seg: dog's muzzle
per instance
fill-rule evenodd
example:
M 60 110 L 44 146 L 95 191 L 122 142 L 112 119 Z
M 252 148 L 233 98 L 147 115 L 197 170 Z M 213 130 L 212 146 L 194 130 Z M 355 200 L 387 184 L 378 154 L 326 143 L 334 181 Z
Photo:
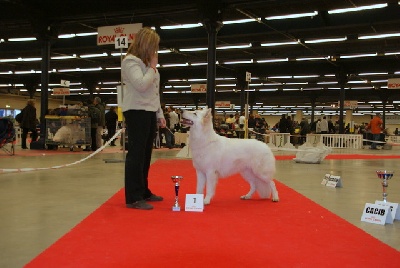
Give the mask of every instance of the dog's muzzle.
M 190 126 L 193 125 L 193 121 L 185 118 L 182 118 L 181 123 L 184 125 Z

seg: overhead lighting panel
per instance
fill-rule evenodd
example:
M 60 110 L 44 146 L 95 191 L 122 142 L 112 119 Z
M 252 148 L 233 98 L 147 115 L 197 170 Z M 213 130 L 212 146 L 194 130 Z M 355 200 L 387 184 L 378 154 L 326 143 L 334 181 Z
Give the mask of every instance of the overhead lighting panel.
M 201 27 L 204 25 L 201 23 L 197 23 L 193 24 L 181 24 L 177 25 L 163 26 L 159 27 L 163 30 L 180 29 L 185 29 L 192 28 Z
M 30 41 L 34 41 L 38 40 L 34 37 L 25 37 L 23 38 L 9 38 L 8 41 L 13 42 L 19 42 Z
M 372 5 L 364 6 L 349 8 L 336 9 L 328 11 L 328 14 L 336 14 L 343 13 L 360 11 L 364 10 L 377 9 L 387 7 L 388 4 L 386 3 L 384 4 L 376 4 Z
M 224 21 L 223 22 L 224 25 L 235 24 L 239 24 L 252 22 L 256 22 L 262 19 L 259 18 L 257 19 L 242 19 L 238 20 Z
M 396 37 L 400 37 L 400 32 L 395 32 L 397 33 L 389 33 L 379 34 L 365 35 L 361 35 L 357 38 L 361 40 L 372 39 L 378 39 L 387 38 Z
M 309 40 L 305 40 L 304 43 L 309 44 L 322 43 L 333 42 L 337 42 L 346 41 L 347 39 L 347 37 L 339 37 L 337 38 L 329 38 L 317 39 Z
M 313 17 L 317 15 L 318 15 L 318 11 L 313 11 L 315 12 L 302 13 L 292 14 L 282 15 L 266 17 L 265 19 L 268 20 L 274 20 L 289 19 L 305 17 Z
M 280 46 L 289 45 L 296 45 L 300 43 L 296 41 L 289 41 L 287 42 L 281 42 L 265 43 L 261 43 L 261 46 L 264 47 Z

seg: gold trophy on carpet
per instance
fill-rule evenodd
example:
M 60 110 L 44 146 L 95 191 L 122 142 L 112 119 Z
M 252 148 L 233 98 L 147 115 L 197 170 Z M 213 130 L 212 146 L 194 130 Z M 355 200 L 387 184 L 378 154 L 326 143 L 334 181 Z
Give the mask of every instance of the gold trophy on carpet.
M 392 171 L 383 170 L 380 170 L 376 171 L 378 178 L 382 180 L 383 194 L 383 200 L 386 204 L 387 200 L 387 195 L 388 195 L 386 191 L 387 191 L 388 184 L 388 180 L 392 178 L 394 172 Z
M 180 184 L 180 182 L 183 178 L 183 176 L 171 176 L 171 180 L 175 183 L 175 203 L 172 207 L 172 211 L 180 211 L 180 206 L 178 202 L 178 196 Z

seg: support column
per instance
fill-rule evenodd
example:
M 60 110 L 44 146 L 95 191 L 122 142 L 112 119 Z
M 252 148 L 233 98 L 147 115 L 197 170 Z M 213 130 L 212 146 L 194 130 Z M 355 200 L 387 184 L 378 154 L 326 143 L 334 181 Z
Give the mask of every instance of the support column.
M 237 76 L 237 88 L 240 92 L 240 104 L 241 108 L 240 113 L 241 115 L 243 111 L 244 111 L 246 103 L 246 91 L 245 91 L 247 83 L 245 80 L 245 74 L 239 73 Z
M 222 5 L 221 1 L 215 0 L 211 0 L 209 1 L 198 1 L 199 6 L 199 10 L 202 14 L 203 18 L 203 24 L 208 33 L 208 37 L 207 74 L 207 91 L 206 102 L 209 108 L 212 108 L 212 114 L 214 118 L 215 112 L 215 89 L 216 85 L 215 81 L 216 75 L 216 48 L 217 34 L 220 29 L 223 25 L 222 20 Z
M 316 98 L 317 97 L 313 96 L 310 98 L 311 106 L 311 120 L 310 124 L 312 125 L 314 123 L 315 119 L 315 112 Z
M 339 108 L 339 134 L 344 134 L 344 111 L 345 91 L 345 87 L 348 81 L 348 77 L 343 68 L 340 68 L 336 74 L 336 77 L 340 86 L 340 94 L 339 103 L 340 101 Z
M 353 110 L 348 109 L 347 111 L 346 109 L 345 122 L 345 127 L 348 123 L 349 125 L 349 132 L 353 134 L 355 130 L 354 127 L 353 114 Z

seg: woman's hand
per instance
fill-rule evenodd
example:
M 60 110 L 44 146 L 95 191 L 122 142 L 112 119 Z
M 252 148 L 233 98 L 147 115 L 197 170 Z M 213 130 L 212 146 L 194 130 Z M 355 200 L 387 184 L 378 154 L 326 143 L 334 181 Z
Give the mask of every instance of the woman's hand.
M 150 63 L 150 67 L 154 69 L 157 67 L 158 61 L 158 53 L 156 52 L 153 56 Z
M 158 122 L 159 127 L 164 128 L 166 127 L 166 122 L 165 118 L 160 118 L 159 117 Z

